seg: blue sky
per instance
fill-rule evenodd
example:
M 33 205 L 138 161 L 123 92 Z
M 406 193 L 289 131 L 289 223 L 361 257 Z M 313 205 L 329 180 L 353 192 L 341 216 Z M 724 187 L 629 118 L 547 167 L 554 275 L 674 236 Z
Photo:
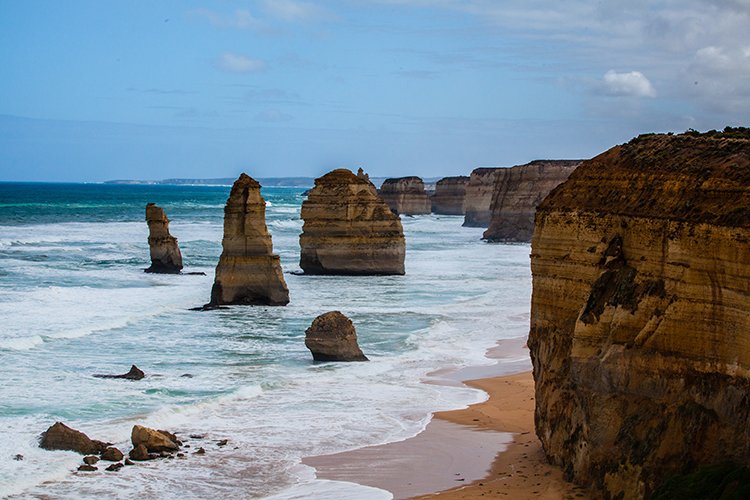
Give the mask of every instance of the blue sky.
M 317 176 L 333 168 L 362 166 L 373 175 L 464 175 L 477 166 L 521 164 L 537 158 L 588 158 L 641 132 L 719 128 L 750 123 L 750 0 L 615 1 L 485 0 L 298 0 L 133 2 L 1 0 L 0 17 L 0 180 L 99 181 L 118 178 L 231 177 L 244 170 L 256 177 L 305 175 Z

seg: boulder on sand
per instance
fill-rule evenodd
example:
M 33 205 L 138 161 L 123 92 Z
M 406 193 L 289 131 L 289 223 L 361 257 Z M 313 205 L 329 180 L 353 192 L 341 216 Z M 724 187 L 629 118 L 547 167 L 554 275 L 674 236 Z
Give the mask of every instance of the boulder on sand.
M 306 331 L 305 344 L 312 354 L 315 361 L 369 361 L 358 346 L 356 331 L 354 326 L 350 319 L 338 311 L 331 311 L 317 317 Z
M 164 451 L 172 451 L 176 450 L 180 447 L 165 434 L 153 429 L 138 425 L 134 425 L 131 434 L 131 441 L 135 449 L 141 444 L 145 446 L 148 451 L 156 453 Z

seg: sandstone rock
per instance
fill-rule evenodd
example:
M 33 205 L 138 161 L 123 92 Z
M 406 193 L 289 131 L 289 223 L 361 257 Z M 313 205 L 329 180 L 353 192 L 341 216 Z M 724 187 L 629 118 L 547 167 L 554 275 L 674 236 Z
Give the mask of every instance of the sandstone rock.
M 390 208 L 397 214 L 409 215 L 424 214 L 429 214 L 431 211 L 431 203 L 429 197 L 426 192 L 424 184 L 421 178 L 414 176 L 409 177 L 395 178 L 389 178 L 384 181 L 378 193 Z
M 103 374 L 95 374 L 92 376 L 99 378 L 124 379 L 133 380 L 140 380 L 145 377 L 145 373 L 141 370 L 135 365 L 132 365 L 131 368 L 127 373 L 119 375 Z
M 204 448 L 203 447 L 199 447 L 194 453 L 195 454 L 202 455 L 206 453 Z
M 71 428 L 60 422 L 56 422 L 46 431 L 42 435 L 40 447 L 50 450 L 66 450 L 75 451 L 84 455 L 101 453 L 109 444 L 99 441 L 90 439 L 86 434 Z
M 337 169 L 317 179 L 308 199 L 302 204 L 301 216 L 304 221 L 303 232 L 300 237 L 301 253 L 300 266 L 306 274 L 371 275 L 404 275 L 405 243 L 402 226 L 398 217 L 391 212 L 387 205 L 378 195 L 372 183 L 355 175 L 347 169 Z
M 129 458 L 136 461 L 144 461 L 149 460 L 152 458 L 149 454 L 148 450 L 145 445 L 139 444 L 132 449 L 129 453 Z
M 562 466 L 567 476 L 583 485 L 593 485 L 595 497 L 620 498 L 646 498 L 663 480 L 702 465 L 730 462 L 750 465 L 750 186 L 750 130 L 743 133 L 642 136 L 583 163 L 538 208 L 531 255 L 533 290 L 529 342 L 536 385 L 536 430 L 549 460 Z
M 465 217 L 463 226 L 468 227 L 488 227 L 491 216 L 491 207 L 495 184 L 497 177 L 504 169 L 500 168 L 477 168 L 472 171 L 468 182 L 466 185 L 464 203 Z
M 433 213 L 447 215 L 465 215 L 464 203 L 466 191 L 466 186 L 469 180 L 469 176 L 456 176 L 454 177 L 446 177 L 437 181 L 434 193 L 431 198 L 431 208 Z
M 114 447 L 108 447 L 102 452 L 101 457 L 102 460 L 113 462 L 119 462 L 124 458 L 124 454 L 118 449 Z
M 77 470 L 79 471 L 88 472 L 93 472 L 98 470 L 98 468 L 92 465 L 84 464 L 79 466 Z
M 145 427 L 139 425 L 135 425 L 132 430 L 131 435 L 131 442 L 136 449 L 139 445 L 144 445 L 149 452 L 173 451 L 178 449 L 178 445 L 167 436 L 156 430 Z M 131 458 L 135 459 L 132 455 Z
M 93 465 L 97 463 L 100 459 L 99 457 L 92 455 L 88 456 L 85 456 L 83 459 L 84 463 L 88 465 Z
M 150 273 L 179 274 L 183 267 L 182 258 L 177 242 L 176 238 L 170 235 L 169 230 L 169 221 L 163 209 L 157 206 L 153 203 L 148 203 L 146 207 L 146 219 L 149 229 L 149 234 L 148 241 L 150 250 L 151 266 L 144 271 Z
M 317 317 L 306 331 L 305 344 L 312 354 L 315 361 L 369 361 L 358 346 L 356 331 L 354 326 L 350 319 L 338 311 L 331 311 Z
M 489 228 L 483 233 L 483 239 L 492 242 L 529 242 L 532 235 L 536 208 L 550 191 L 566 180 L 582 160 L 537 160 L 526 164 L 500 170 L 496 178 L 491 208 L 491 218 Z
M 133 461 L 132 461 L 128 458 L 126 458 L 123 463 L 127 466 L 135 465 Z M 145 447 L 144 448 L 145 450 Z
M 115 472 L 120 470 L 124 465 L 123 463 L 114 463 L 110 465 L 104 470 L 108 471 Z
M 268 232 L 265 220 L 265 202 L 260 193 L 260 184 L 243 172 L 233 185 L 225 208 L 224 225 L 223 249 L 217 268 L 209 306 L 215 306 L 227 304 L 282 306 L 289 302 L 288 288 L 283 277 L 279 256 L 272 253 L 272 239 Z

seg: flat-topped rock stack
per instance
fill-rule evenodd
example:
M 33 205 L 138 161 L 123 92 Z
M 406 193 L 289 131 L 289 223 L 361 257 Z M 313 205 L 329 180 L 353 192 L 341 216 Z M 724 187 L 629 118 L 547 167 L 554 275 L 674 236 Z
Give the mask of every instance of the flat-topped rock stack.
M 169 221 L 164 210 L 153 203 L 148 203 L 146 207 L 146 219 L 149 230 L 148 240 L 151 260 L 151 266 L 144 271 L 148 273 L 179 274 L 183 267 L 182 256 L 176 238 L 169 233 Z
M 315 185 L 302 205 L 301 217 L 304 221 L 303 232 L 300 237 L 301 254 L 300 266 L 306 274 L 371 275 L 404 275 L 405 243 L 402 226 L 398 216 L 394 214 L 378 194 L 373 184 L 363 177 L 359 177 L 346 169 L 337 169 L 317 179 Z
M 449 215 L 465 215 L 464 203 L 466 191 L 466 186 L 469 180 L 469 176 L 455 176 L 453 177 L 446 177 L 437 181 L 434 193 L 431 198 L 432 212 L 436 214 Z
M 260 184 L 243 172 L 233 185 L 224 210 L 224 236 L 222 242 L 223 250 L 216 268 L 215 279 L 208 307 L 233 304 L 256 305 L 286 305 L 289 301 L 289 294 L 282 272 L 279 256 L 273 253 L 271 237 L 268 232 L 265 220 L 265 202 L 260 193 Z
M 503 169 L 499 172 L 495 184 L 491 209 L 491 218 L 489 228 L 483 233 L 483 239 L 492 242 L 530 242 L 533 234 L 535 209 L 553 189 L 566 180 L 582 160 L 536 160 L 526 164 Z
M 645 498 L 670 477 L 693 471 L 699 466 L 731 463 L 750 466 L 750 129 L 727 129 L 722 133 L 641 136 L 583 163 L 538 206 L 531 253 L 533 284 L 529 341 L 536 387 L 536 430 L 549 460 L 563 468 L 567 477 L 582 485 L 593 485 L 592 498 Z
M 422 179 L 415 176 L 398 178 L 389 178 L 384 181 L 378 192 L 382 198 L 395 213 L 406 215 L 429 214 L 431 211 L 431 203 Z
M 465 189 L 465 197 L 464 201 L 465 217 L 463 226 L 470 227 L 488 227 L 491 219 L 491 206 L 494 193 L 495 184 L 497 177 L 504 168 L 491 168 L 483 167 L 475 169 L 471 172 L 470 177 Z

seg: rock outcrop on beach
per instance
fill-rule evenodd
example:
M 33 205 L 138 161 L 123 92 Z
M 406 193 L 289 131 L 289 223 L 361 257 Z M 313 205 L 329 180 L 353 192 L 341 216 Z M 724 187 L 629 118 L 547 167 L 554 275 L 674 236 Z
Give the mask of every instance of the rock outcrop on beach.
M 164 210 L 153 203 L 148 203 L 146 207 L 146 219 L 149 230 L 149 235 L 148 240 L 150 252 L 151 266 L 144 271 L 148 273 L 179 274 L 183 267 L 182 257 L 176 238 L 169 233 L 169 221 Z
M 750 129 L 728 129 L 721 133 L 641 136 L 583 163 L 538 206 L 531 256 L 533 287 L 529 343 L 536 386 L 536 430 L 549 459 L 579 484 L 592 485 L 596 496 L 615 498 L 640 498 L 649 496 L 659 484 L 674 475 L 687 473 L 699 466 L 729 462 L 750 465 Z
M 468 182 L 465 189 L 464 208 L 465 217 L 463 226 L 470 227 L 488 227 L 490 222 L 491 214 L 490 210 L 494 192 L 496 180 L 503 168 L 477 168 L 472 171 Z
M 388 206 L 380 197 L 372 183 L 346 169 L 337 169 L 317 179 L 313 188 L 301 207 L 301 217 L 304 221 L 303 232 L 300 237 L 301 254 L 300 267 L 307 274 L 356 275 L 404 275 L 405 243 L 402 226 L 398 216 L 392 213 Z
M 61 422 L 57 422 L 41 435 L 40 447 L 49 450 L 65 450 L 74 451 L 84 455 L 95 454 L 99 454 L 105 450 L 110 444 L 91 439 L 85 434 L 77 430 L 70 428 Z
M 456 176 L 452 177 L 446 177 L 437 181 L 434 193 L 431 198 L 431 209 L 433 213 L 445 215 L 464 215 L 465 211 L 464 206 L 464 202 L 466 191 L 466 186 L 469 181 L 469 176 Z
M 215 279 L 208 308 L 227 304 L 250 305 L 268 305 L 277 306 L 286 305 L 289 301 L 288 289 L 283 276 L 279 256 L 273 254 L 271 237 L 268 232 L 265 220 L 265 202 L 260 193 L 260 184 L 243 172 L 233 185 L 224 210 L 224 236 L 222 242 L 223 250 L 216 268 Z
M 176 451 L 179 447 L 174 436 L 171 436 L 164 432 L 138 425 L 134 425 L 131 432 L 131 441 L 134 448 L 143 445 L 147 451 L 152 453 Z
M 425 190 L 424 182 L 420 177 L 413 176 L 398 178 L 389 178 L 384 181 L 378 193 L 391 209 L 397 214 L 409 215 L 428 214 L 431 212 L 431 204 L 430 199 Z
M 312 354 L 315 361 L 369 361 L 358 345 L 356 331 L 352 321 L 339 311 L 331 311 L 317 317 L 306 331 L 305 344 Z
M 527 242 L 531 240 L 534 226 L 534 217 L 537 206 L 553 189 L 566 180 L 582 160 L 536 160 L 527 164 L 499 170 L 495 183 L 493 196 L 490 210 L 491 216 L 489 227 L 483 234 L 483 239 L 492 242 Z

